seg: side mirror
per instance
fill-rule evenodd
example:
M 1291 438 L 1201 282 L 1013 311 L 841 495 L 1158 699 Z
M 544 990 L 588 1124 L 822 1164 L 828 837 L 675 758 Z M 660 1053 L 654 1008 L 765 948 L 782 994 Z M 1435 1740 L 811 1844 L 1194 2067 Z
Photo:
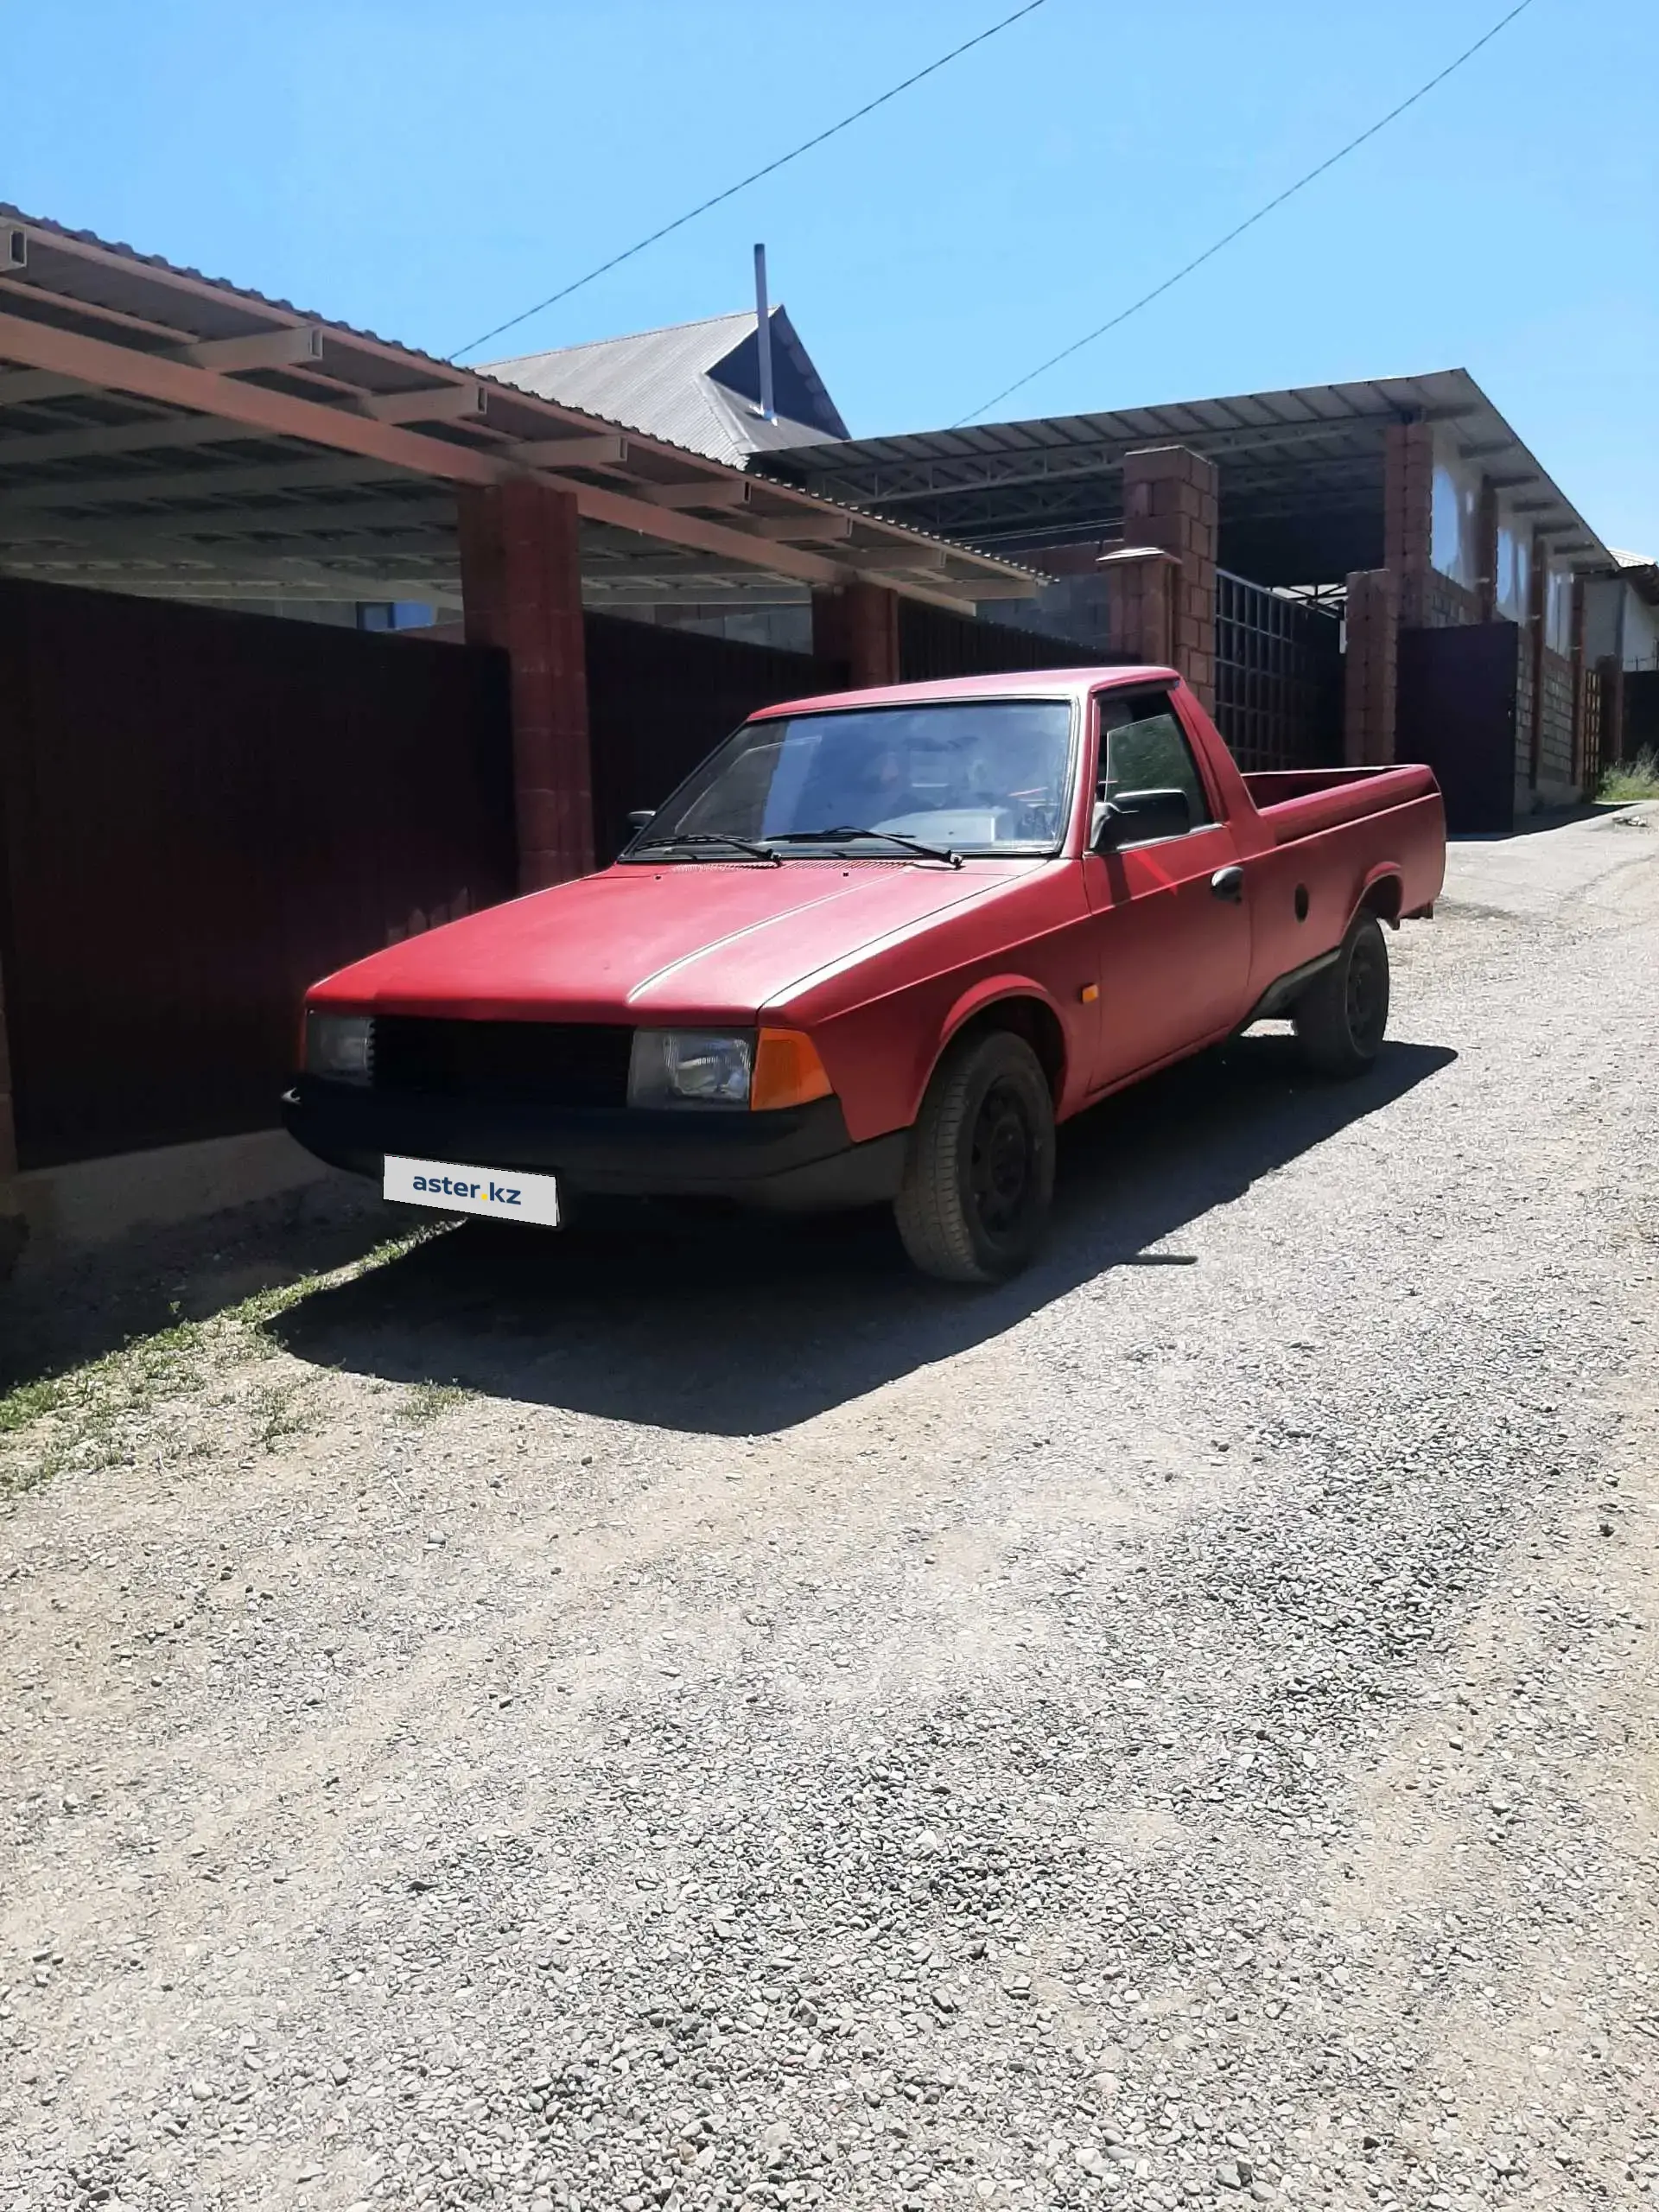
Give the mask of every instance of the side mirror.
M 635 836 L 654 819 L 658 810 L 647 808 L 630 810 L 626 817 L 629 840 Z
M 1186 834 L 1192 827 L 1192 811 L 1187 794 L 1178 788 L 1121 791 L 1104 804 L 1091 844 L 1095 853 Z

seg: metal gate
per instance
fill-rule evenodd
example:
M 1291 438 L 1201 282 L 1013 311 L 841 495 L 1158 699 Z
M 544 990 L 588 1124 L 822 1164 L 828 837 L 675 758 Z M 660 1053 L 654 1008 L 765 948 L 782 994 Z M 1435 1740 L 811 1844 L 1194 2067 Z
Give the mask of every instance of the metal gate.
M 1500 834 L 1513 829 L 1517 772 L 1524 775 L 1525 751 L 1518 747 L 1519 688 L 1525 630 L 1512 622 L 1497 622 L 1446 629 L 1404 629 L 1399 633 L 1395 753 L 1399 760 L 1427 764 L 1441 786 L 1448 829 L 1455 834 Z
M 1341 629 L 1336 607 L 1267 588 L 1227 572 L 1217 570 L 1215 684 L 1217 726 L 1242 768 L 1249 771 L 1332 766 L 1341 759 Z

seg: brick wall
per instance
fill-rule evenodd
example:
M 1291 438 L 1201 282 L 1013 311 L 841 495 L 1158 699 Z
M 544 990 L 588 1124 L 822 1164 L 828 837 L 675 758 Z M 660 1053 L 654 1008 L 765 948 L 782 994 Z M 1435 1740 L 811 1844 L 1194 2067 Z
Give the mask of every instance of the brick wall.
M 1413 626 L 1439 628 L 1454 627 L 1477 623 L 1482 619 L 1478 596 L 1429 567 L 1419 581 L 1417 602 L 1421 611 L 1418 623 Z
M 1384 524 L 1385 564 L 1399 580 L 1399 620 L 1402 627 L 1452 627 L 1482 620 L 1481 596 L 1435 570 L 1430 560 L 1434 463 L 1433 427 L 1429 423 L 1391 423 L 1386 435 L 1384 473 Z

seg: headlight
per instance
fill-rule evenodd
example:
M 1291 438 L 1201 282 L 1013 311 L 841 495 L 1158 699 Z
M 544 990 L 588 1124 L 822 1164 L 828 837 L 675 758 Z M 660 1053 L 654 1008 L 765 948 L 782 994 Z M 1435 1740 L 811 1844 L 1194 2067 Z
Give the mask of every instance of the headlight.
M 366 1014 L 338 1014 L 308 1010 L 305 1025 L 304 1066 L 306 1073 L 334 1081 L 365 1085 L 371 1082 L 372 1071 L 373 1019 Z
M 639 1030 L 633 1038 L 627 1096 L 631 1106 L 663 1106 L 683 1103 L 742 1109 L 748 1106 L 754 1042 L 753 1034 L 649 1030 Z

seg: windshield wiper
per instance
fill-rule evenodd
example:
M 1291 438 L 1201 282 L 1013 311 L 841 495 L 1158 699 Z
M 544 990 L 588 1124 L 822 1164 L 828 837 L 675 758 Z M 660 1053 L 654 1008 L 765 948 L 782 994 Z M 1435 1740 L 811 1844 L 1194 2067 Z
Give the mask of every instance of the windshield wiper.
M 853 839 L 878 839 L 902 848 L 920 855 L 961 868 L 963 856 L 957 851 L 931 845 L 903 834 L 885 830 L 840 825 L 822 830 L 775 834 L 772 842 L 780 843 L 825 842 Z
M 721 833 L 687 833 L 652 837 L 632 846 L 630 850 L 636 852 L 656 849 L 719 847 L 740 851 L 775 866 L 782 865 L 781 857 L 770 846 L 742 836 Z

